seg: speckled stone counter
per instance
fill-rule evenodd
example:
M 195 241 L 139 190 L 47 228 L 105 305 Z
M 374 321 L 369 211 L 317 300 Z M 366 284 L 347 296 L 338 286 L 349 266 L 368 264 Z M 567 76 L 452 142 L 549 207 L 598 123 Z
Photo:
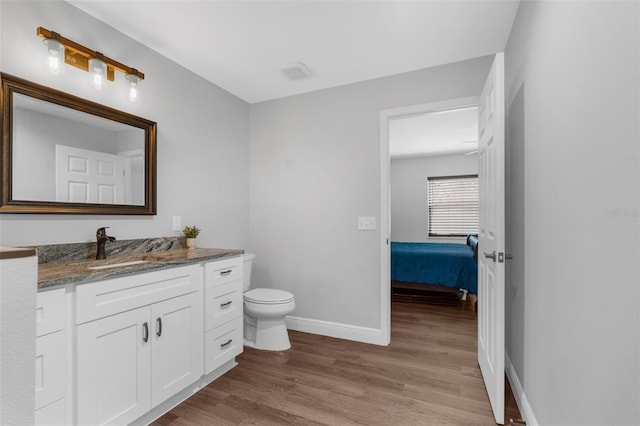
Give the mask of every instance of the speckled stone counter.
M 179 266 L 238 256 L 245 252 L 239 249 L 198 248 L 191 250 L 185 248 L 184 237 L 161 238 L 138 240 L 128 240 L 111 243 L 107 243 L 107 260 L 95 260 L 95 243 L 78 243 L 32 247 L 37 250 L 39 258 L 38 275 L 38 290 L 55 288 L 69 284 L 77 284 L 90 282 Z M 136 264 L 100 269 L 88 269 L 90 268 L 117 264 L 126 262 L 141 262 Z

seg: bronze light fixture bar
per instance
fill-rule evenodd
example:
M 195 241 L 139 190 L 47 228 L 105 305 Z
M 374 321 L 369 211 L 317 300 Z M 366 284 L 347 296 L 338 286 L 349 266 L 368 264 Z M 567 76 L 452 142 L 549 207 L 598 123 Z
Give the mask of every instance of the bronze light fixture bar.
M 131 81 L 133 76 L 142 81 L 145 77 L 143 73 L 106 56 L 99 52 L 88 48 L 64 37 L 57 33 L 41 27 L 37 27 L 37 35 L 46 40 L 54 40 L 60 43 L 64 46 L 64 62 L 82 70 L 89 72 L 89 60 L 96 58 L 101 60 L 106 64 L 107 68 L 106 78 L 110 81 L 114 81 L 115 75 L 115 70 L 127 75 L 127 79 Z

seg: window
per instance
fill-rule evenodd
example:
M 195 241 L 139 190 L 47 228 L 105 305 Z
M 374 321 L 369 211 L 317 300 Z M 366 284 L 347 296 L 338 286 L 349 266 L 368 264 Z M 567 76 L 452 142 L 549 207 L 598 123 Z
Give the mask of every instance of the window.
M 440 237 L 465 236 L 470 233 L 477 233 L 479 220 L 478 179 L 477 175 L 471 176 L 441 177 L 428 178 L 428 237 Z

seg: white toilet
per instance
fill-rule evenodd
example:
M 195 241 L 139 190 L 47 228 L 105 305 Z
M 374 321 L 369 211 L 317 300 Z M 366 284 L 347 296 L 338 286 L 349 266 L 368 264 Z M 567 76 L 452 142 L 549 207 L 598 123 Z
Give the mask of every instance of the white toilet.
M 244 345 L 258 349 L 278 351 L 285 350 L 291 347 L 285 322 L 285 316 L 292 313 L 295 308 L 294 296 L 289 292 L 281 290 L 266 288 L 256 288 L 250 290 L 251 268 L 255 254 L 244 253 L 243 258 L 244 290 Z

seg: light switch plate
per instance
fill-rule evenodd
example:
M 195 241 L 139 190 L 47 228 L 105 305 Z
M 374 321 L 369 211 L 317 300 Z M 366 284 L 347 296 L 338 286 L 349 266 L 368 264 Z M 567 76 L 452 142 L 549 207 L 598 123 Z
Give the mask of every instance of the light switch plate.
M 358 230 L 376 230 L 376 217 L 358 217 Z
M 180 231 L 181 229 L 181 217 L 179 216 L 173 216 L 172 219 L 172 230 L 175 231 Z

